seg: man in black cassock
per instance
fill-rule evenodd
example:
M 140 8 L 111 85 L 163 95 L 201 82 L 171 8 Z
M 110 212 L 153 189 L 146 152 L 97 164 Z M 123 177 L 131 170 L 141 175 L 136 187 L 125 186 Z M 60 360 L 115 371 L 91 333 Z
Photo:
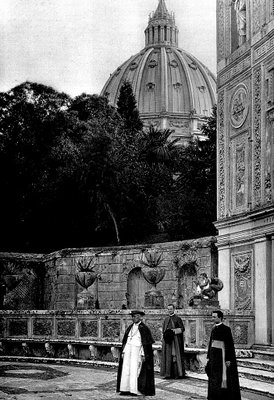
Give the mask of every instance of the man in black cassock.
M 183 323 L 182 319 L 175 314 L 175 308 L 173 304 L 169 304 L 167 308 L 168 308 L 168 317 L 166 317 L 163 323 L 163 330 L 162 353 L 162 357 L 161 364 L 160 375 L 167 379 L 182 379 L 186 377 L 184 361 L 184 337 L 183 333 L 185 329 Z
M 143 311 L 135 310 L 131 312 L 133 323 L 127 328 L 122 341 L 122 349 L 119 363 L 117 379 L 117 391 L 122 395 L 144 395 L 151 396 L 155 395 L 154 366 L 152 345 L 154 342 L 152 335 L 149 329 L 140 319 L 146 314 Z
M 206 366 L 206 372 L 208 376 L 208 400 L 241 400 L 236 358 L 234 344 L 230 328 L 223 324 L 223 313 L 219 310 L 212 313 L 214 319 L 215 325 L 211 333 L 208 350 L 207 359 L 208 357 L 208 362 Z

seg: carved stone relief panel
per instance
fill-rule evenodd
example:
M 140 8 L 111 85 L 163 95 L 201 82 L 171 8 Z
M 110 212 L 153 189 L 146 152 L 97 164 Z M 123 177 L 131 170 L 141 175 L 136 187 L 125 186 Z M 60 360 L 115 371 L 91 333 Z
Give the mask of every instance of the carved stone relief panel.
M 246 86 L 243 84 L 239 84 L 236 88 L 233 95 L 232 96 L 230 106 L 230 119 L 231 123 L 234 128 L 239 128 L 242 126 L 246 119 L 248 113 L 249 107 L 249 95 Z
M 51 320 L 45 319 L 44 318 L 42 319 L 38 318 L 40 319 L 35 319 L 33 322 L 33 333 L 34 335 L 43 336 L 48 336 L 52 335 L 53 329 L 53 325 Z
M 253 152 L 253 164 L 254 168 L 253 175 L 254 177 L 253 182 L 254 204 L 255 207 L 261 205 L 261 181 L 262 183 L 261 174 L 261 120 L 261 115 L 262 113 L 261 106 L 262 74 L 260 66 L 254 71 L 253 84 L 253 102 L 254 106 L 253 111 L 253 145 L 254 143 Z
M 196 344 L 196 321 L 189 321 L 189 332 L 190 334 L 189 339 L 189 343 L 191 346 L 195 346 Z
M 248 310 L 252 309 L 252 264 L 253 262 L 252 251 L 233 254 L 232 257 L 232 264 L 234 271 L 234 308 L 237 310 Z
M 61 320 L 57 322 L 57 335 L 60 336 L 75 336 L 75 321 L 73 320 Z
M 273 140 L 274 124 L 274 108 L 267 113 L 266 122 L 265 140 L 264 163 L 265 163 L 264 168 L 264 202 L 267 204 L 271 203 L 273 199 L 273 189 L 274 167 L 274 163 L 273 159 L 274 153 L 274 144 Z
M 120 336 L 120 321 L 112 320 L 105 320 L 107 321 L 102 321 L 102 336 L 103 338 L 107 338 L 113 340 L 119 340 Z
M 162 325 L 163 321 L 159 319 L 160 320 L 146 320 L 146 324 L 149 328 L 152 334 L 153 339 L 156 341 L 160 341 L 162 338 Z
M 207 347 L 209 342 L 211 333 L 213 326 L 213 324 L 211 323 L 205 323 L 204 326 L 204 334 L 202 340 L 203 338 L 203 347 Z
M 236 344 L 247 345 L 248 343 L 248 322 L 233 322 L 232 327 L 232 333 L 235 345 Z
M 231 176 L 232 187 L 231 196 L 231 207 L 234 212 L 240 212 L 247 208 L 248 194 L 248 146 L 247 133 L 245 133 L 233 139 L 231 145 L 231 157 L 232 161 Z
M 28 332 L 27 321 L 27 320 L 22 319 L 18 320 L 16 319 L 14 320 L 10 320 L 9 323 L 9 335 L 12 336 L 26 336 Z
M 266 94 L 267 106 L 266 104 L 267 109 L 270 108 L 272 108 L 274 105 L 274 65 L 272 68 L 268 69 L 268 70 L 266 73 Z
M 224 90 L 218 94 L 218 106 L 219 110 L 218 131 L 219 132 L 218 139 L 218 153 L 219 157 L 218 162 L 218 185 L 219 189 L 218 196 L 218 218 L 223 218 L 225 215 L 225 138 L 224 115 Z
M 97 337 L 98 335 L 98 325 L 97 321 L 81 321 L 80 324 L 80 337 Z

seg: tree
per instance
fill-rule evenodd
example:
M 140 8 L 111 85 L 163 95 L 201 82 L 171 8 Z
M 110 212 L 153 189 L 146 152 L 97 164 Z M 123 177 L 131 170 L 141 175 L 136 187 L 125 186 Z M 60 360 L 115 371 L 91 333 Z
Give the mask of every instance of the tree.
M 0 129 L 1 133 L 0 176 L 1 187 L 3 195 L 0 200 L 0 204 L 2 224 L 2 246 L 14 246 L 20 249 L 27 249 L 32 237 L 37 237 L 38 214 L 44 201 L 42 194 L 47 185 L 49 172 L 48 161 L 52 148 L 56 142 L 57 132 L 60 120 L 65 113 L 71 99 L 65 94 L 56 92 L 52 88 L 27 82 L 7 92 L 0 95 L 1 99 Z
M 139 115 L 139 112 L 137 108 L 136 101 L 135 97 L 133 93 L 131 83 L 125 80 L 121 87 L 117 103 L 117 110 L 124 122 L 124 128 L 129 131 L 133 133 L 139 132 L 142 129 L 143 125 Z
M 168 231 L 171 238 L 174 239 L 182 238 L 186 239 L 190 238 L 216 234 L 216 230 L 213 223 L 216 219 L 216 105 L 211 115 L 202 127 L 202 132 L 206 135 L 207 140 L 196 140 L 181 149 L 181 155 L 174 185 L 174 189 L 171 193 L 170 197 L 166 203 L 165 213 L 168 220 Z

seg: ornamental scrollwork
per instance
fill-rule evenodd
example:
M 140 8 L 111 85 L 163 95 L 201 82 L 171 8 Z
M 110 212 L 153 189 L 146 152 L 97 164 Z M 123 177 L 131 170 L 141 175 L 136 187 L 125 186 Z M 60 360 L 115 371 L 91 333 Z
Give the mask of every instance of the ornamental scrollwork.
M 254 73 L 254 83 L 253 81 L 254 89 L 254 121 L 253 125 L 254 133 L 254 153 L 253 157 L 254 157 L 253 163 L 254 167 L 254 185 L 253 190 L 254 192 L 255 206 L 259 206 L 261 202 L 261 112 L 262 114 L 261 105 L 261 79 L 262 75 L 261 68 L 257 68 Z

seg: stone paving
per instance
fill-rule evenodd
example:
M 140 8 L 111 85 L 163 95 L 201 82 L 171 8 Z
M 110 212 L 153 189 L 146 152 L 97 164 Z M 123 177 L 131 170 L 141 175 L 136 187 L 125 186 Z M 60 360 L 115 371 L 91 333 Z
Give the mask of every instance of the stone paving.
M 49 365 L 41 364 L 20 363 L 8 362 L 0 362 L 0 399 L 11 400 L 36 400 L 45 399 L 50 400 L 54 399 L 91 400 L 113 400 L 118 399 L 127 400 L 135 398 L 130 396 L 120 396 L 116 391 L 116 369 L 88 368 L 54 364 Z M 150 397 L 141 396 L 137 398 L 161 400 L 205 400 L 207 391 L 207 382 L 191 378 L 184 380 L 167 380 L 161 379 L 157 373 L 155 377 L 156 389 L 156 396 Z M 242 397 L 243 400 L 247 398 Z

